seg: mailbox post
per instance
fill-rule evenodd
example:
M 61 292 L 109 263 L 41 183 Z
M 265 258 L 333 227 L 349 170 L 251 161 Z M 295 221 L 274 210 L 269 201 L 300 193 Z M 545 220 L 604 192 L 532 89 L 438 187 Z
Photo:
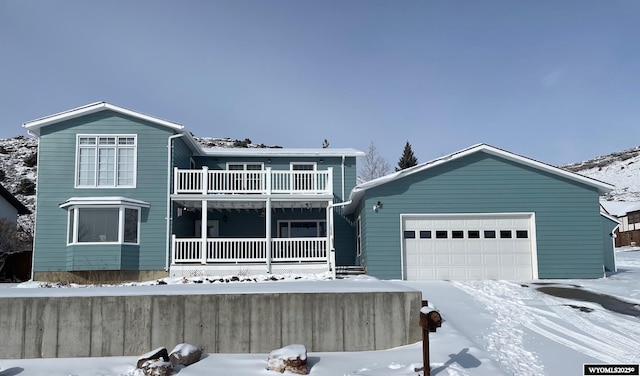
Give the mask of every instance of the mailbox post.
M 437 328 L 441 327 L 442 317 L 437 311 L 430 310 L 428 306 L 428 301 L 422 301 L 422 307 L 420 311 L 420 318 L 419 323 L 422 328 L 423 346 L 423 366 L 424 376 L 430 376 L 430 366 L 429 343 L 429 332 L 436 332 Z

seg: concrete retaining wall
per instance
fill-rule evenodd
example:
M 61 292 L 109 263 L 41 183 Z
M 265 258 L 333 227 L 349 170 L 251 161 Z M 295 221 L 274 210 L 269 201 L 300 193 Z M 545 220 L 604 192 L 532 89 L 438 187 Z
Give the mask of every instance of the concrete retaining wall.
M 329 293 L 292 293 L 164 296 L 46 297 L 0 298 L 0 338 L 6 345 L 0 347 L 0 358 L 29 358 L 137 356 L 161 346 L 172 348 L 177 344 L 185 342 L 199 346 L 209 353 L 267 353 L 276 348 L 295 343 L 304 344 L 309 351 L 345 351 L 386 349 L 421 341 L 421 330 L 418 324 L 422 293 L 415 291 L 397 292 Z

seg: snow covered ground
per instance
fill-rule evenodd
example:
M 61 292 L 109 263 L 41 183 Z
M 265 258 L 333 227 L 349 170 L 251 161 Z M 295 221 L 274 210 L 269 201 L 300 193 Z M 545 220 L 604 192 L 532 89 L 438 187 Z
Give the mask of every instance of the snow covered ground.
M 298 291 L 310 288 L 319 291 L 338 289 L 341 282 L 351 290 L 411 287 L 422 291 L 424 298 L 440 311 L 444 321 L 436 333 L 431 333 L 431 375 L 582 375 L 582 363 L 640 363 L 640 248 L 618 249 L 618 272 L 598 280 L 496 281 L 437 281 L 429 282 L 383 281 L 367 278 L 340 281 L 312 280 L 257 283 L 263 288 L 268 285 L 270 290 L 289 289 L 295 284 Z M 318 376 L 405 376 L 423 374 L 413 371 L 422 363 L 421 342 L 385 351 L 333 353 L 309 353 L 310 374 Z M 95 375 L 134 376 L 135 357 L 0 360 L 0 376 L 60 375 L 91 376 Z M 178 372 L 179 376 L 212 375 L 276 376 L 280 373 L 265 370 L 267 354 L 207 354 L 203 360 Z M 128 289 L 139 293 L 168 288 L 183 293 L 195 293 L 206 284 L 172 284 L 163 286 L 68 289 L 16 288 L 13 284 L 0 287 L 0 296 L 68 294 L 70 290 L 83 294 L 111 289 Z M 251 291 L 253 283 L 219 284 L 224 291 L 238 290 Z M 582 300 L 559 297 L 550 294 L 576 297 Z M 10 346 L 10 339 L 5 338 L 2 343 Z

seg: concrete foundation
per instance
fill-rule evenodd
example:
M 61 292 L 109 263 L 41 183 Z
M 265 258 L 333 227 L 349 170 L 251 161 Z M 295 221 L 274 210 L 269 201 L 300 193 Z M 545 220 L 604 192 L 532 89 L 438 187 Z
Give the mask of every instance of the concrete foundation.
M 109 296 L 83 297 L 18 297 L 0 298 L 0 336 L 7 345 L 0 347 L 0 358 L 31 358 L 137 356 L 161 346 L 172 348 L 181 342 L 191 343 L 210 353 L 265 353 L 290 344 L 304 344 L 309 351 L 338 351 L 381 350 L 414 343 L 421 340 L 421 330 L 418 324 L 422 293 L 415 291 L 394 292 L 294 293 L 195 295 Z

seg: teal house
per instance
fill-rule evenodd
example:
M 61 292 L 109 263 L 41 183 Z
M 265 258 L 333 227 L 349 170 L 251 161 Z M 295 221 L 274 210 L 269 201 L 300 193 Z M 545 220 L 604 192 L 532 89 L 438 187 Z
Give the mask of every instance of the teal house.
M 543 278 L 601 278 L 606 271 L 616 271 L 612 233 L 619 224 L 614 218 L 600 213 L 599 196 L 614 189 L 611 185 L 573 173 L 485 144 L 480 144 L 435 160 L 370 181 L 355 187 L 350 196 L 351 203 L 345 208 L 345 213 L 351 216 L 356 225 L 356 257 L 359 264 L 365 267 L 369 274 L 385 279 L 427 280 L 432 279 L 497 279 L 520 280 Z
M 25 123 L 23 127 L 39 140 L 33 268 L 34 280 L 73 281 L 145 280 L 162 277 L 270 273 L 336 273 L 336 266 L 362 266 L 368 274 L 383 279 L 478 279 L 601 278 L 606 270 L 615 271 L 615 257 L 611 235 L 619 224 L 614 218 L 600 213 L 599 197 L 613 186 L 484 144 L 481 144 L 356 186 L 356 159 L 365 153 L 354 149 L 325 148 L 311 149 L 202 147 L 182 125 L 103 102 L 99 102 Z
M 206 148 L 197 143 L 185 126 L 103 102 L 99 102 L 25 123 L 23 127 L 39 140 L 33 268 L 33 276 L 35 280 L 66 281 L 143 280 L 167 276 L 184 276 L 303 272 L 310 273 L 335 272 L 336 266 L 355 264 L 353 226 L 342 214 L 343 201 L 356 184 L 356 158 L 365 154 L 355 149 L 321 148 L 315 149 L 257 148 Z

